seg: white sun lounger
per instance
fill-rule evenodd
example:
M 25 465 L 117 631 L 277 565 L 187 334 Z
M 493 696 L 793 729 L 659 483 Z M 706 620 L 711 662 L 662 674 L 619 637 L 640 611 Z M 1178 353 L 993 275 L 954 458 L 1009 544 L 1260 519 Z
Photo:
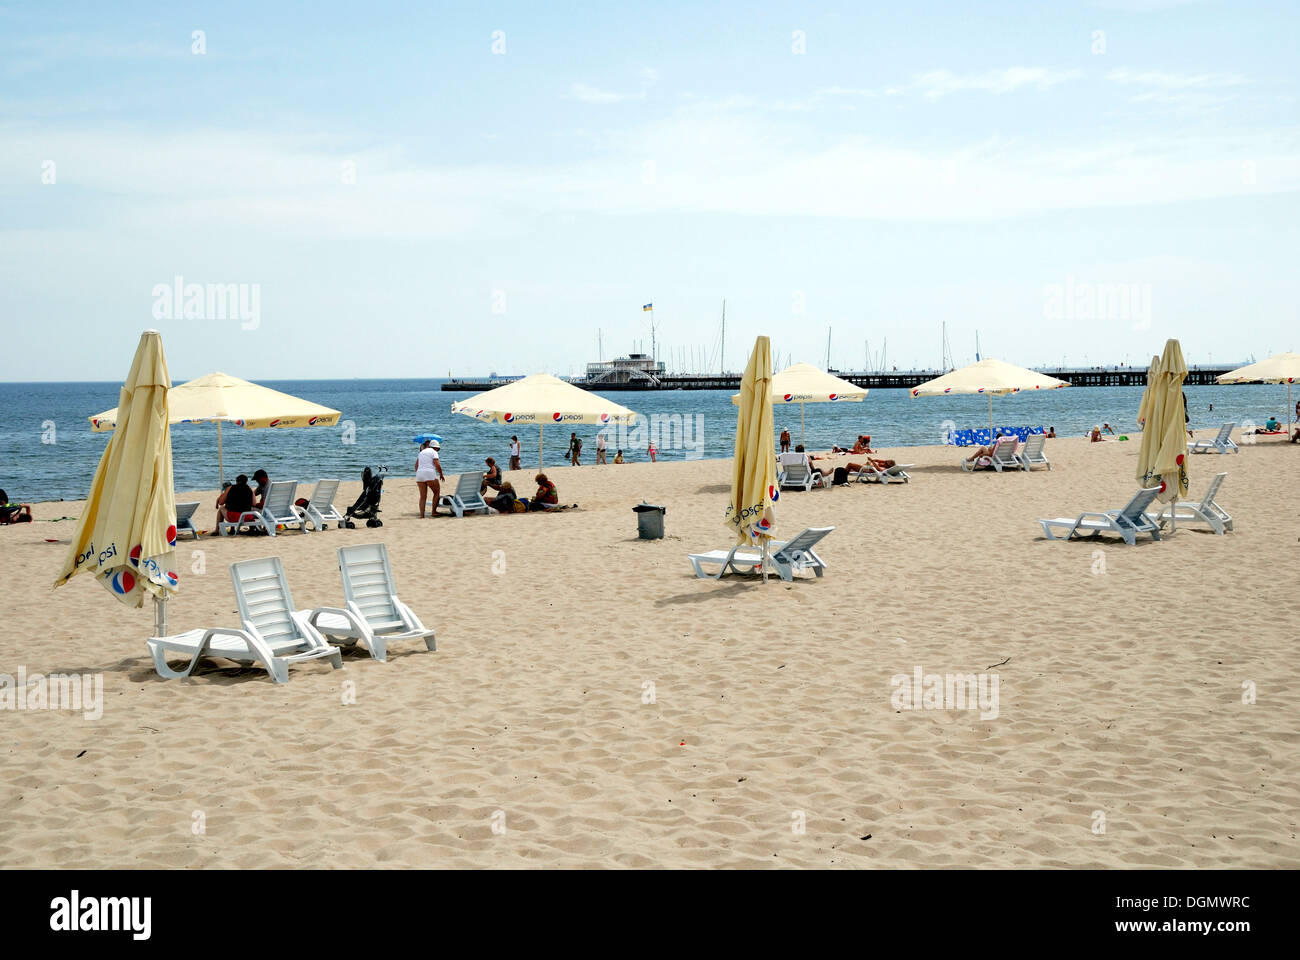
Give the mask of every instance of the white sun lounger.
M 435 631 L 424 626 L 414 612 L 397 598 L 386 547 L 383 543 L 338 548 L 339 567 L 347 611 L 324 609 L 312 612 L 311 621 L 318 631 L 332 641 L 364 644 L 375 660 L 387 661 L 387 644 L 394 641 L 423 640 L 428 650 L 436 650 Z
M 1188 448 L 1190 453 L 1203 453 L 1216 452 L 1222 454 L 1231 453 L 1239 453 L 1239 447 L 1231 438 L 1231 432 L 1236 426 L 1235 422 L 1222 424 L 1216 437 L 1211 440 L 1198 440 L 1190 444 Z
M 458 478 L 457 487 L 453 493 L 442 495 L 439 499 L 437 506 L 447 505 L 455 516 L 462 517 L 467 513 L 481 512 L 487 514 L 492 510 L 481 494 L 482 474 L 472 473 L 462 473 Z
M 328 522 L 334 522 L 340 530 L 345 524 L 345 517 L 335 508 L 333 501 L 341 481 L 336 479 L 320 479 L 307 505 L 304 509 L 305 519 L 304 530 L 308 523 L 317 530 L 324 530 Z
M 260 663 L 277 683 L 288 682 L 288 667 L 292 664 L 326 657 L 336 669 L 343 667 L 340 652 L 328 643 L 310 623 L 311 612 L 295 610 L 279 557 L 271 557 L 234 563 L 230 570 L 243 628 L 198 629 L 174 636 L 149 638 L 147 642 L 158 674 L 166 679 L 188 677 L 203 656 L 218 657 L 245 663 Z M 181 670 L 172 669 L 165 660 L 168 653 L 190 656 L 190 663 Z
M 886 483 L 897 482 L 906 483 L 910 481 L 910 475 L 905 472 L 907 468 L 913 467 L 913 464 L 896 464 L 884 470 L 879 469 L 868 459 L 859 470 L 849 477 L 863 483 L 871 482 Z
M 1016 456 L 1022 469 L 1029 471 L 1036 465 L 1046 465 L 1050 471 L 1052 466 L 1044 451 L 1046 437 L 1042 434 L 1031 434 L 1026 440 L 1024 445 Z
M 971 472 L 983 468 L 991 467 L 1000 472 L 1007 467 L 1020 468 L 1020 463 L 1016 455 L 1018 440 L 1015 436 L 1003 436 L 996 440 L 992 451 L 988 456 L 982 457 L 973 463 L 966 459 L 961 460 L 961 467 L 964 471 Z
M 1228 473 L 1223 472 L 1215 475 L 1201 501 L 1178 501 L 1164 506 L 1156 518 L 1162 530 L 1174 515 L 1179 524 L 1189 521 L 1205 522 L 1215 534 L 1220 535 L 1233 530 L 1233 518 L 1214 499 Z
M 272 537 L 276 535 L 278 525 L 298 527 L 304 534 L 308 531 L 302 515 L 294 504 L 298 483 L 294 481 L 278 481 L 270 483 L 262 509 L 243 513 L 238 522 L 220 521 L 218 525 L 218 533 L 225 536 L 230 529 L 237 533 L 243 528 L 262 530 Z
M 769 563 L 784 581 L 793 581 L 794 574 L 811 569 L 820 578 L 827 565 L 812 549 L 820 540 L 833 531 L 834 527 L 807 528 L 789 541 L 770 543 L 769 548 Z M 719 579 L 729 570 L 738 573 L 761 572 L 763 562 L 761 549 L 746 545 L 737 545 L 728 550 L 719 550 L 688 556 L 697 577 Z M 720 568 L 716 574 L 704 570 L 705 565 L 716 565 Z
M 779 455 L 778 486 L 782 489 L 801 489 L 807 491 L 819 486 L 826 487 L 826 481 L 821 471 L 815 471 L 805 453 L 787 453 Z
M 1149 533 L 1155 541 L 1160 539 L 1159 524 L 1145 512 L 1160 491 L 1158 487 L 1141 489 L 1122 510 L 1101 513 L 1095 512 L 1082 513 L 1076 518 L 1039 519 L 1039 522 L 1047 539 L 1059 539 L 1053 532 L 1053 528 L 1067 529 L 1064 539 L 1073 538 L 1076 534 L 1089 533 L 1096 536 L 1106 532 L 1120 536 L 1128 545 L 1134 545 L 1136 534 Z
M 176 529 L 178 539 L 182 533 L 190 533 L 196 541 L 200 538 L 199 532 L 193 522 L 193 515 L 201 504 L 198 502 L 175 503 L 176 513 Z

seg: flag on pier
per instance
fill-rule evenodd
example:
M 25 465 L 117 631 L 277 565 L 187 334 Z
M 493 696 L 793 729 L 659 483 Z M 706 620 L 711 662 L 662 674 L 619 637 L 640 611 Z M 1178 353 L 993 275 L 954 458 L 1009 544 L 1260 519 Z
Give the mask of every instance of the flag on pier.
M 643 311 L 652 311 L 653 307 L 653 303 L 650 303 L 643 305 Z

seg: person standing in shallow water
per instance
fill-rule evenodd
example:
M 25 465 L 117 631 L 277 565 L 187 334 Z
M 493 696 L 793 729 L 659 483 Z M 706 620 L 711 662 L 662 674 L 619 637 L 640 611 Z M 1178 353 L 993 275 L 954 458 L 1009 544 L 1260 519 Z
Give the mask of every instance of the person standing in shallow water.
M 791 441 L 791 437 L 788 428 L 783 428 L 779 437 L 780 447 L 780 451 L 783 453 L 789 452 Z
M 580 459 L 582 443 L 581 439 L 576 437 L 576 432 L 571 432 L 571 436 L 568 454 L 570 461 L 573 466 L 581 466 Z

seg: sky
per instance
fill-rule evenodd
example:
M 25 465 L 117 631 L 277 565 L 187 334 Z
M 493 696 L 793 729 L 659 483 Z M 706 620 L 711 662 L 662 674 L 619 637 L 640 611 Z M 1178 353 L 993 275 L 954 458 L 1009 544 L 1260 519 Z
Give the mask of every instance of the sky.
M 160 329 L 175 381 L 218 370 L 252 379 L 580 374 L 589 361 L 652 346 L 672 369 L 740 370 L 756 335 L 769 334 L 777 358 L 846 369 L 938 367 L 946 331 L 957 366 L 984 354 L 1028 366 L 1147 362 L 1176 336 L 1189 363 L 1233 363 L 1298 348 L 1300 171 L 1299 4 L 1178 0 L 1072 2 L 628 3 L 0 3 L 0 314 L 6 334 L 0 380 L 121 380 L 142 329 Z

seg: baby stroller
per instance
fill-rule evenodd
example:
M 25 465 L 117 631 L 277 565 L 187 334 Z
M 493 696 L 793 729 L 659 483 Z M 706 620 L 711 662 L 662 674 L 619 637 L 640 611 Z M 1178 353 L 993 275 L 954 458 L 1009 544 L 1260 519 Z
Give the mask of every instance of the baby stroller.
M 383 482 L 381 474 L 387 469 L 381 466 L 374 469 L 365 467 L 362 477 L 362 492 L 353 505 L 347 508 L 345 521 L 346 528 L 355 528 L 354 519 L 365 519 L 367 527 L 379 527 L 384 524 L 376 517 L 380 510 Z

